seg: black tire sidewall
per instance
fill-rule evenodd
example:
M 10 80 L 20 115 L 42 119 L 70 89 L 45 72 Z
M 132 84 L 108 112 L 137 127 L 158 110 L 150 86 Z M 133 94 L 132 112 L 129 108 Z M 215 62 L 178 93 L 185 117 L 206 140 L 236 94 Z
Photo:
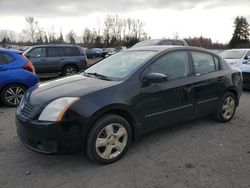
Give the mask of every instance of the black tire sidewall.
M 66 74 L 66 71 L 67 69 L 72 67 L 73 68 L 74 68 L 76 74 L 78 71 L 78 67 L 75 65 L 68 65 L 64 66 L 64 67 L 62 72 L 63 76 L 70 76 Z
M 128 122 L 122 117 L 118 115 L 113 114 L 109 114 L 100 118 L 94 125 L 89 132 L 87 140 L 86 148 L 86 152 L 89 157 L 92 161 L 97 162 L 103 164 L 107 164 L 112 163 L 119 160 L 120 159 L 124 156 L 128 149 L 131 144 L 132 138 L 132 131 L 130 126 Z M 128 138 L 127 143 L 122 153 L 115 158 L 107 160 L 102 158 L 97 154 L 95 146 L 96 140 L 101 130 L 106 126 L 112 123 L 118 123 L 122 125 L 126 129 Z
M 5 92 L 10 88 L 14 87 L 18 87 L 22 88 L 26 93 L 27 88 L 23 85 L 19 84 L 11 84 L 6 86 L 5 86 L 1 93 L 1 100 L 3 103 L 4 104 L 9 107 L 15 107 L 18 105 L 13 105 L 8 102 L 5 98 Z

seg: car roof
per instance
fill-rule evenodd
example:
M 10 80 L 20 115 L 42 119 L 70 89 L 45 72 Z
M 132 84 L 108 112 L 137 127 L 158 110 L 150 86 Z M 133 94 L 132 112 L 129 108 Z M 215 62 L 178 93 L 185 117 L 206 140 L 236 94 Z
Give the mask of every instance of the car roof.
M 14 53 L 19 53 L 19 51 L 18 50 L 10 49 L 0 48 L 0 52 Z
M 32 48 L 37 47 L 80 47 L 80 46 L 73 44 L 49 44 L 45 45 L 38 45 L 32 46 Z
M 184 46 L 165 45 L 156 45 L 152 46 L 148 46 L 133 48 L 126 50 L 129 51 L 159 51 L 157 52 L 166 51 L 170 51 L 179 49 L 188 50 L 197 50 L 206 52 L 211 53 L 217 55 L 217 54 L 211 51 L 200 47 Z

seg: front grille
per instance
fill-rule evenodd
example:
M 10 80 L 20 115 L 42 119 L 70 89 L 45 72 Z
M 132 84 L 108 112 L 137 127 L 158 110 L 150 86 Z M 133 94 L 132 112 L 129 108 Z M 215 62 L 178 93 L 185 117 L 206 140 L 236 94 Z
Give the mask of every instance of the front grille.
M 248 82 L 249 84 L 250 80 L 250 73 L 243 73 L 245 72 L 242 73 L 243 77 L 243 82 Z
M 23 117 L 28 118 L 30 117 L 34 109 L 34 106 L 26 102 L 25 101 L 22 105 L 21 103 L 21 113 Z

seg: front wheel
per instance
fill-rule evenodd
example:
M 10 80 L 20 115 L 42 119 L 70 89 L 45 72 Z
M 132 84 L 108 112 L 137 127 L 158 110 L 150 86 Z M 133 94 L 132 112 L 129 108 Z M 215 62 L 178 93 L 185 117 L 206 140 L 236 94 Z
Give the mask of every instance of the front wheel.
M 112 163 L 120 159 L 126 152 L 131 142 L 131 128 L 129 124 L 123 117 L 114 114 L 110 114 L 104 116 L 97 121 L 90 131 L 87 139 L 86 152 L 89 157 L 92 161 L 98 162 L 103 164 L 107 164 Z
M 233 93 L 229 92 L 228 92 L 224 94 L 224 95 L 220 100 L 218 104 L 217 111 L 215 115 L 215 119 L 220 122 L 226 122 L 230 121 L 233 117 L 235 113 L 236 107 L 236 97 Z
M 26 91 L 27 89 L 23 85 L 17 84 L 13 84 L 6 86 L 3 90 L 1 94 L 1 99 L 4 104 L 10 107 L 15 107 L 20 103 L 21 99 Z

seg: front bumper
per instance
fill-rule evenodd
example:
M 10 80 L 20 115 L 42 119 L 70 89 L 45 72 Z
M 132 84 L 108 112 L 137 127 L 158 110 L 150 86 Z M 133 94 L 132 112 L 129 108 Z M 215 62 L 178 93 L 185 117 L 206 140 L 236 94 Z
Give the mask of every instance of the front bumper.
M 81 151 L 83 149 L 82 145 L 81 128 L 81 123 L 76 121 L 70 122 L 59 122 L 61 123 L 53 122 L 44 122 L 28 120 L 23 119 L 17 115 L 16 117 L 17 134 L 21 142 L 29 148 L 33 150 L 38 152 L 47 154 L 58 153 L 73 153 Z

